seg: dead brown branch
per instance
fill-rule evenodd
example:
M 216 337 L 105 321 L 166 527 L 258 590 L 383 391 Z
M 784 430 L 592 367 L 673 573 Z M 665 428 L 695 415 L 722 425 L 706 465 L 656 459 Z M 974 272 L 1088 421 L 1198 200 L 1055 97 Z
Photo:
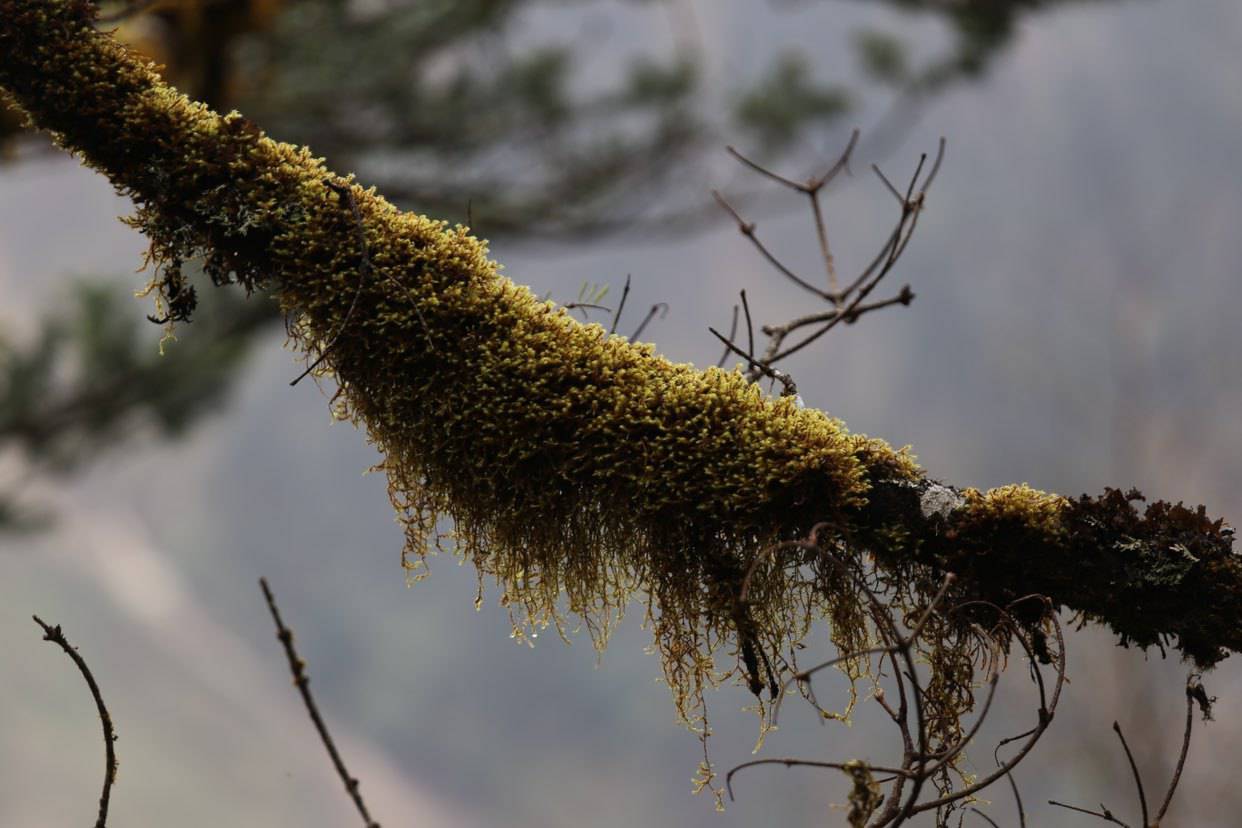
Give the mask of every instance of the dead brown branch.
M 787 394 L 793 381 L 773 368 L 776 363 L 799 352 L 841 323 L 851 324 L 867 313 L 898 305 L 908 306 L 915 297 L 908 284 L 890 298 L 869 302 L 868 297 L 892 270 L 910 242 L 926 200 L 926 195 L 942 164 L 946 144 L 942 137 L 930 171 L 923 175 L 928 158 L 924 153 L 903 194 L 876 166 L 872 166 L 883 184 L 900 203 L 900 212 L 896 225 L 875 257 L 850 283 L 841 289 L 820 197 L 825 187 L 843 171 L 849 172 L 849 161 L 860 135 L 856 129 L 841 156 L 821 174 L 800 182 L 777 173 L 728 146 L 728 152 L 743 165 L 777 184 L 807 196 L 826 278 L 826 287 L 819 287 L 796 272 L 760 240 L 755 223 L 748 221 L 719 191 L 713 191 L 714 200 L 732 217 L 740 233 L 747 238 L 764 260 L 786 279 L 830 305 L 826 310 L 802 316 L 781 324 L 763 325 L 762 330 L 769 340 L 762 356 L 758 355 L 752 343 L 745 349 L 736 344 L 732 334 L 726 338 L 713 329 L 713 334 L 724 342 L 728 351 L 743 357 L 752 380 L 788 378 L 782 380 Z M 806 328 L 812 328 L 811 332 L 792 345 L 785 345 L 791 335 Z
M 60 625 L 50 626 L 34 614 L 33 619 L 44 631 L 43 639 L 59 646 L 73 661 L 83 676 L 93 696 L 102 727 L 105 745 L 105 771 L 95 828 L 105 828 L 109 806 L 111 789 L 116 779 L 117 763 L 115 752 L 115 742 L 117 738 L 111 717 L 103 700 L 100 689 L 87 663 L 75 647 L 71 646 L 64 635 Z
M 1135 759 L 1118 722 L 1114 721 L 1113 728 L 1121 744 L 1134 780 L 1141 817 L 1141 828 L 1160 828 L 1171 805 L 1185 767 L 1191 740 L 1195 704 L 1199 704 L 1205 720 L 1210 720 L 1211 706 L 1215 699 L 1208 696 L 1202 684 L 1198 673 L 1190 673 L 1185 686 L 1186 712 L 1182 743 L 1172 776 L 1164 797 L 1154 819 L 1150 818 L 1142 777 Z M 1107 822 L 1129 828 L 1129 824 L 1120 819 L 1101 803 L 1097 811 L 1052 800 L 1048 800 L 1050 805 L 1093 816 Z
M 292 630 L 285 626 L 266 578 L 260 578 L 260 585 L 277 630 L 276 636 L 283 646 L 295 684 L 301 695 L 311 719 L 349 795 L 353 801 L 367 828 L 380 828 L 379 823 L 372 820 L 360 792 L 360 781 L 350 774 L 331 736 L 309 689 L 309 678 L 305 671 L 306 664 L 298 655 L 294 646 L 294 636 Z

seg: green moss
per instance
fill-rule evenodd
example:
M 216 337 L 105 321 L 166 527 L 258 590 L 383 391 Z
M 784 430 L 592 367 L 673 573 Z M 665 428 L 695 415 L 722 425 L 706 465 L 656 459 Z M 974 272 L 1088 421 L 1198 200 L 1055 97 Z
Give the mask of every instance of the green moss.
M 399 211 L 371 190 L 336 176 L 306 149 L 272 141 L 238 113 L 220 116 L 162 84 L 154 67 L 90 27 L 90 3 L 67 0 L 0 0 L 0 82 L 37 122 L 136 201 L 133 224 L 150 237 L 157 314 L 171 325 L 193 313 L 194 297 L 179 268 L 197 257 L 215 282 L 271 290 L 286 310 L 292 344 L 338 385 L 333 412 L 365 429 L 382 456 L 392 501 L 407 533 L 404 560 L 417 578 L 431 549 L 450 548 L 497 585 L 519 633 L 577 617 L 600 647 L 625 604 L 639 592 L 680 714 L 704 733 L 703 692 L 720 679 L 715 658 L 724 652 L 756 693 L 776 689 L 814 623 L 827 620 L 833 642 L 845 653 L 873 643 L 870 599 L 832 556 L 877 560 L 873 579 L 897 617 L 918 617 L 948 571 L 960 576 L 947 602 L 986 601 L 1001 607 L 1034 591 L 1112 625 L 1126 639 L 1149 645 L 1173 637 L 1185 653 L 1205 665 L 1242 646 L 1242 569 L 1231 554 L 1231 534 L 1199 512 L 1155 503 L 1142 518 L 1120 494 L 1074 501 L 1019 485 L 960 494 L 926 480 L 907 452 L 851 432 L 824 413 L 769 398 L 739 373 L 674 363 L 573 317 L 504 277 L 469 229 Z M 929 621 L 918 647 L 931 673 L 925 701 L 930 739 L 944 747 L 960 736 L 960 715 L 971 707 L 975 664 L 991 647 L 968 628 L 968 612 Z M 1019 620 L 1037 640 L 1044 604 L 1028 601 Z M 858 658 L 843 666 L 856 679 L 873 666 Z M 787 542 L 805 537 L 815 525 L 817 545 Z
M 912 459 L 879 441 L 851 434 L 835 419 L 785 400 L 771 400 L 739 373 L 671 363 L 650 349 L 584 324 L 506 278 L 466 228 L 399 211 L 375 193 L 349 183 L 365 228 L 371 272 L 364 272 L 351 209 L 337 190 L 343 183 L 306 149 L 272 141 L 237 113 L 220 116 L 162 84 L 153 66 L 86 28 L 79 9 L 63 2 L 5 2 L 0 79 L 44 127 L 102 171 L 139 206 L 132 223 L 149 236 L 159 314 L 172 322 L 190 315 L 194 299 L 180 277 L 181 262 L 201 257 L 214 280 L 273 290 L 289 315 L 291 338 L 310 358 L 330 345 L 318 372 L 337 381 L 336 414 L 363 427 L 379 451 L 407 537 L 406 564 L 417 574 L 429 549 L 447 544 L 496 581 L 519 626 L 553 623 L 564 610 L 581 617 L 601 645 L 615 616 L 638 589 L 650 596 L 648 615 L 680 708 L 689 717 L 703 687 L 713 681 L 712 657 L 744 624 L 764 646 L 790 645 L 822 611 L 781 566 L 763 570 L 753 587 L 764 603 L 738 610 L 738 573 L 768 544 L 804 533 L 816 520 L 837 519 L 864 500 L 869 472 L 917 477 Z M 436 534 L 444 519 L 452 520 L 452 536 Z
M 1064 517 L 1070 503 L 1066 498 L 1029 487 L 1025 484 L 1013 484 L 995 488 L 983 493 L 976 489 L 968 489 L 963 493 L 966 499 L 966 516 L 963 520 L 984 523 L 1009 523 L 1025 532 L 1034 533 L 1045 537 L 1054 537 L 1062 531 Z

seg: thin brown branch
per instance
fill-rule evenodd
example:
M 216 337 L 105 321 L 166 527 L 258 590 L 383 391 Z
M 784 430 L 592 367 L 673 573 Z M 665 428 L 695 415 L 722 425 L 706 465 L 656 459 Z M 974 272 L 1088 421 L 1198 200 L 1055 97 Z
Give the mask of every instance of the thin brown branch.
M 818 324 L 833 323 L 838 320 L 851 324 L 867 313 L 898 304 L 909 305 L 915 297 L 909 285 L 905 285 L 898 295 L 877 302 L 859 305 L 847 318 L 844 309 L 835 308 L 803 316 L 778 325 L 765 325 L 760 328 L 775 343 L 780 344 L 791 334 L 803 328 Z M 763 361 L 772 361 L 771 355 L 780 353 L 783 357 L 789 354 L 770 350 L 766 353 Z M 800 344 L 799 349 L 806 346 Z
M 841 763 L 810 760 L 789 757 L 787 758 L 768 758 L 753 760 L 737 765 L 728 771 L 726 775 L 726 791 L 732 801 L 734 797 L 731 782 L 734 775 L 740 771 L 748 768 L 765 765 L 782 765 L 786 767 L 809 767 L 839 770 L 847 770 L 848 763 Z M 905 769 L 879 766 L 867 764 L 867 769 L 871 771 L 877 771 L 899 777 L 910 776 Z
M 735 304 L 732 310 L 732 318 L 730 327 L 730 331 L 727 342 L 731 342 L 736 337 L 739 314 L 739 306 Z M 717 368 L 723 368 L 729 356 L 732 351 L 726 343 L 723 353 L 717 363 Z
M 1120 741 L 1132 772 L 1136 787 L 1141 810 L 1142 826 L 1150 826 L 1148 807 L 1141 775 L 1136 762 L 1118 722 L 1114 720 L 1113 729 Z
M 651 321 L 659 314 L 660 318 L 664 318 L 667 314 L 669 307 L 667 303 L 661 302 L 652 305 L 647 314 L 630 338 L 631 341 L 637 341 Z
M 310 717 L 347 791 L 364 821 L 366 828 L 380 828 L 380 824 L 372 820 L 359 790 L 360 781 L 349 773 L 321 715 L 309 689 L 309 678 L 305 671 L 305 663 L 296 652 L 293 632 L 284 623 L 266 578 L 260 578 L 259 582 L 277 630 L 276 636 L 283 646 L 294 681 L 302 697 Z
M 611 311 L 608 307 L 592 303 L 580 302 L 574 302 L 564 305 L 566 310 L 581 310 L 585 312 L 590 310 Z
M 1011 773 L 1006 774 L 1006 778 L 1010 786 L 1014 798 L 1019 820 L 1019 828 L 1026 828 L 1026 822 L 1024 806 L 1016 781 Z
M 970 812 L 978 816 L 987 822 L 987 823 L 995 828 L 999 828 L 999 824 L 982 811 L 974 807 L 970 807 Z
M 1081 813 L 1097 817 L 1104 820 L 1124 827 L 1129 828 L 1128 824 L 1115 817 L 1102 803 L 1099 812 L 1053 800 L 1048 800 L 1049 804 L 1055 806 Z
M 861 133 L 859 129 L 854 129 L 847 145 L 836 161 L 822 174 L 812 180 L 809 186 L 811 190 L 820 190 L 828 184 L 843 170 L 849 173 L 849 161 L 858 144 Z
M 747 351 L 753 363 L 754 347 L 754 327 L 745 290 L 740 290 L 740 297 L 746 321 L 747 339 Z
M 876 164 L 872 164 L 871 169 L 880 179 L 889 191 L 900 204 L 904 205 L 906 202 L 901 193 L 884 174 Z
M 945 597 L 950 588 L 956 580 L 956 576 L 951 572 L 945 574 L 940 587 L 911 631 L 903 640 L 905 644 L 911 644 L 919 638 L 924 628 L 937 607 Z
M 621 298 L 614 314 L 612 320 L 609 330 L 610 335 L 615 334 L 617 326 L 622 314 L 631 289 L 631 274 L 627 274 L 626 279 Z
M 1195 690 L 1201 688 L 1198 674 L 1193 673 L 1187 678 L 1186 691 L 1186 720 L 1182 745 L 1168 789 L 1156 816 L 1156 825 L 1161 824 L 1171 804 L 1184 769 L 1190 745 L 1193 726 L 1193 713 L 1195 701 Z
M 43 639 L 57 645 L 72 659 L 84 678 L 93 696 L 102 727 L 105 746 L 105 771 L 95 828 L 105 828 L 109 806 L 111 789 L 115 781 L 118 766 L 115 751 L 115 742 L 117 738 L 111 717 L 103 700 L 100 689 L 88 665 L 75 647 L 71 646 L 64 635 L 60 625 L 50 626 L 34 614 L 33 619 L 44 631 Z
M 798 393 L 796 384 L 788 374 L 773 368 L 755 359 L 753 354 L 739 347 L 729 339 L 724 336 L 714 328 L 709 327 L 709 332 L 723 343 L 727 350 L 738 355 L 747 361 L 748 368 L 753 372 L 781 383 L 784 387 L 781 396 L 794 396 Z
M 836 269 L 828 238 L 826 224 L 824 220 L 819 198 L 819 190 L 817 189 L 808 194 L 811 206 L 822 258 L 825 264 L 827 276 L 828 294 L 834 297 L 838 296 L 838 289 Z
M 766 177 L 788 188 L 801 192 L 807 192 L 807 185 L 785 177 L 752 160 L 730 145 L 726 147 L 726 151 L 744 165 Z
M 737 224 L 739 232 L 748 239 L 768 262 L 783 275 L 799 286 L 820 298 L 831 300 L 831 295 L 816 287 L 795 273 L 775 256 L 758 237 L 756 231 L 758 225 L 746 221 L 724 197 L 718 190 L 713 190 L 712 194 L 718 204 L 732 216 Z

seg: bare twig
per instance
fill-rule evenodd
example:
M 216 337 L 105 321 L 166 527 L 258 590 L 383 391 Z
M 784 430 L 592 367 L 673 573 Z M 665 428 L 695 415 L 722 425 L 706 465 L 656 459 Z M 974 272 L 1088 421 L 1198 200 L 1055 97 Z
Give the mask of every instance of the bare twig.
M 727 151 L 743 165 L 778 184 L 807 196 L 821 256 L 827 278 L 827 289 L 817 287 L 794 271 L 759 239 L 755 224 L 746 220 L 720 192 L 713 191 L 714 200 L 732 217 L 738 229 L 775 270 L 798 286 L 829 303 L 829 310 L 803 316 L 779 325 L 765 325 L 761 328 L 769 338 L 764 354 L 758 357 L 753 347 L 746 349 L 751 381 L 771 376 L 772 366 L 804 349 L 842 322 L 851 324 L 866 313 L 897 305 L 909 305 L 915 296 L 907 284 L 892 298 L 868 303 L 868 297 L 895 266 L 911 240 L 928 191 L 942 164 L 946 145 L 942 137 L 930 171 L 924 178 L 923 171 L 929 156 L 922 156 L 903 193 L 876 167 L 872 166 L 883 184 L 899 202 L 901 210 L 897 223 L 879 252 L 865 269 L 842 289 L 840 285 L 820 197 L 823 188 L 842 171 L 849 171 L 849 161 L 860 135 L 855 131 L 841 156 L 822 174 L 801 182 L 777 173 L 729 146 Z M 814 326 L 813 331 L 791 346 L 784 344 L 795 331 Z
M 584 310 L 584 318 L 586 315 L 585 311 L 593 310 L 608 311 L 612 310 L 605 306 L 593 303 L 579 302 L 574 302 L 564 305 L 565 309 L 570 310 Z
M 651 321 L 655 318 L 658 313 L 662 319 L 667 313 L 669 307 L 667 303 L 660 302 L 653 305 L 631 337 L 631 341 L 636 341 L 642 334 Z
M 785 758 L 768 758 L 753 760 L 735 766 L 726 773 L 726 790 L 731 800 L 735 799 L 731 784 L 733 776 L 742 770 L 758 766 L 769 765 L 781 765 L 787 767 L 808 767 L 839 770 L 848 770 L 849 763 L 840 763 L 810 760 L 789 757 Z M 894 776 L 909 776 L 905 769 L 870 765 L 866 768 L 871 771 L 876 771 Z
M 612 319 L 609 331 L 610 335 L 615 334 L 617 326 L 629 295 L 631 286 L 631 274 L 627 274 L 626 279 L 621 298 Z
M 726 342 L 731 342 L 736 335 L 738 322 L 739 306 L 735 304 L 732 310 L 732 317 L 729 336 Z M 723 368 L 729 356 L 732 351 L 730 346 L 726 344 L 723 352 L 717 363 L 717 368 Z
M 1006 777 L 1009 783 L 1014 798 L 1019 820 L 1019 828 L 1026 828 L 1025 812 L 1023 802 L 1016 782 L 1012 773 L 1007 773 Z
M 977 808 L 971 806 L 970 812 L 975 814 L 987 822 L 987 823 L 995 828 L 1000 828 L 999 824 L 982 811 Z
M 753 354 L 742 349 L 715 329 L 709 326 L 709 332 L 723 343 L 727 351 L 734 353 L 746 360 L 751 371 L 770 378 L 784 385 L 783 396 L 794 396 L 798 393 L 796 384 L 788 374 L 770 367 L 755 359 Z
M 1186 705 L 1187 709 L 1183 740 L 1178 759 L 1168 788 L 1164 799 L 1157 813 L 1155 821 L 1157 825 L 1162 822 L 1171 804 L 1185 766 L 1190 745 L 1193 726 L 1193 714 L 1196 691 L 1202 689 L 1198 674 L 1193 673 L 1187 678 L 1186 691 Z
M 83 676 L 93 696 L 101 723 L 105 745 L 105 769 L 104 780 L 100 797 L 98 815 L 94 828 L 105 828 L 110 800 L 110 792 L 116 778 L 117 768 L 117 761 L 115 753 L 115 742 L 117 738 L 111 717 L 103 700 L 101 692 L 89 667 L 76 648 L 70 645 L 63 633 L 60 625 L 50 626 L 34 614 L 33 619 L 44 631 L 43 639 L 59 646 L 74 662 Z
M 741 290 L 739 294 L 745 317 L 747 334 L 747 353 L 753 355 L 754 353 L 754 329 L 749 306 L 745 290 Z
M 380 828 L 379 824 L 371 819 L 359 790 L 360 782 L 349 773 L 320 713 L 309 689 L 309 679 L 305 671 L 305 663 L 298 655 L 295 649 L 293 632 L 284 624 L 272 592 L 265 577 L 261 578 L 259 582 L 277 630 L 277 638 L 283 645 L 294 681 L 302 697 L 310 717 L 336 769 L 367 828 Z
M 712 194 L 716 200 L 737 222 L 739 232 L 749 240 L 766 260 L 777 270 L 797 285 L 817 296 L 824 299 L 831 299 L 829 294 L 813 285 L 795 273 L 775 256 L 763 243 L 758 237 L 756 232 L 757 228 L 756 224 L 745 221 L 732 205 L 727 201 L 719 191 L 713 189 Z
M 1142 825 L 1146 827 L 1150 824 L 1149 820 L 1148 807 L 1141 775 L 1134 758 L 1118 722 L 1114 720 L 1113 729 L 1121 743 L 1124 752 L 1130 766 L 1137 790 L 1137 794 L 1141 810 Z
M 1172 802 L 1185 767 L 1191 740 L 1195 703 L 1210 705 L 1211 701 L 1199 680 L 1201 676 L 1192 672 L 1187 680 L 1185 691 L 1187 703 L 1186 719 L 1182 743 L 1169 786 L 1153 821 L 1149 820 L 1149 813 L 1142 778 L 1133 755 L 1118 723 L 1114 721 L 1113 728 L 1121 744 L 1133 776 L 1139 801 L 1143 828 L 1154 828 L 1162 824 Z M 1101 803 L 1099 812 L 1050 800 L 1049 804 L 1097 817 L 1118 825 L 1127 826 Z
M 1081 813 L 1097 817 L 1106 821 L 1129 828 L 1128 824 L 1120 820 L 1114 815 L 1101 803 L 1099 812 L 1064 803 L 1054 800 L 1048 800 L 1049 804 L 1055 806 Z

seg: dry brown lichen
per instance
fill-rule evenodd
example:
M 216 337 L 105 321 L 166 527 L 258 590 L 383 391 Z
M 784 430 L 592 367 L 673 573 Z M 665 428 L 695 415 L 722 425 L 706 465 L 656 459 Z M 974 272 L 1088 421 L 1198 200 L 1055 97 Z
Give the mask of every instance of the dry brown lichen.
M 838 572 L 809 558 L 754 565 L 746 602 L 738 595 L 745 575 L 773 542 L 801 536 L 816 522 L 827 522 L 830 546 L 874 553 L 898 612 L 919 608 L 946 569 L 961 575 L 955 597 L 1007 601 L 1032 590 L 1100 619 L 1142 645 L 1174 637 L 1184 652 L 1207 665 L 1242 645 L 1242 576 L 1225 529 L 1196 512 L 1167 506 L 1140 518 L 1110 499 L 1071 501 L 1021 486 L 965 494 L 956 508 L 923 513 L 918 494 L 927 483 L 909 456 L 788 400 L 771 400 L 736 373 L 672 364 L 651 350 L 577 321 L 504 277 L 468 229 L 399 211 L 373 192 L 336 177 L 306 149 L 272 141 L 237 113 L 221 116 L 161 83 L 155 67 L 92 29 L 86 0 L 0 0 L 0 81 L 39 125 L 104 173 L 139 206 L 133 223 L 151 237 L 161 315 L 173 321 L 190 313 L 194 297 L 180 274 L 181 263 L 199 257 L 214 280 L 271 289 L 289 314 L 293 340 L 310 356 L 328 348 L 320 370 L 338 381 L 337 413 L 362 425 L 383 454 L 393 499 L 406 525 L 410 566 L 417 568 L 443 517 L 453 519 L 455 549 L 497 581 L 520 623 L 547 624 L 566 610 L 584 619 L 598 641 L 634 591 L 646 593 L 656 642 L 682 714 L 692 721 L 720 647 L 733 648 L 753 689 L 771 682 L 771 663 L 826 618 L 838 645 L 848 650 L 868 641 L 865 601 Z M 956 732 L 951 718 L 969 703 L 970 672 L 946 629 L 938 659 L 943 740 Z M 370 268 L 363 261 L 350 199 L 360 209 Z M 1160 608 L 1159 616 L 1138 611 L 1127 588 Z M 1113 574 L 1133 565 L 1146 569 L 1120 584 Z M 1123 523 L 1136 545 L 1112 544 Z

